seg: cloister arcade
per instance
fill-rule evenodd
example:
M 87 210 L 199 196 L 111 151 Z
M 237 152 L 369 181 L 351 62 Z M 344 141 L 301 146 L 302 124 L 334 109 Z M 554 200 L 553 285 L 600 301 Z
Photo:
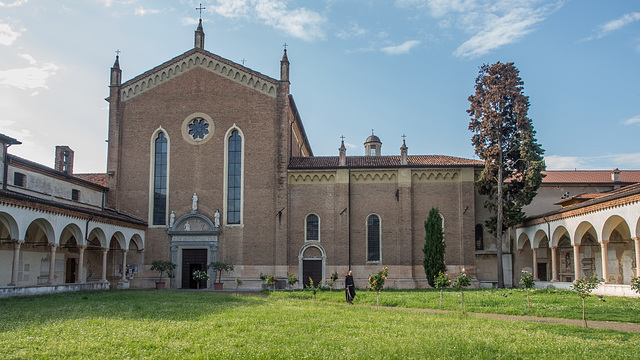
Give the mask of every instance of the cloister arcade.
M 0 204 L 0 287 L 22 287 L 55 286 L 70 284 L 100 283 L 112 287 L 128 287 L 128 280 L 137 273 L 137 265 L 143 263 L 143 256 L 145 227 L 101 214 L 101 213 L 79 213 L 72 211 L 43 211 L 36 209 Z
M 632 277 L 638 276 L 638 265 L 640 261 L 640 202 L 636 199 L 625 201 L 615 200 L 575 210 L 562 211 L 532 219 L 516 230 L 516 246 L 519 253 L 519 268 L 515 269 L 518 274 L 522 270 L 530 270 L 538 281 L 562 282 L 570 283 L 580 277 L 587 277 L 595 274 L 604 281 L 604 285 L 630 285 Z

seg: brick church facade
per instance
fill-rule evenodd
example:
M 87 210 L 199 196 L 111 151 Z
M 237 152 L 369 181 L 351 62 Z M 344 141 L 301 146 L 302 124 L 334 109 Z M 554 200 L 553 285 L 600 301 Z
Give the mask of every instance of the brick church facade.
M 292 272 L 305 281 L 310 275 L 317 281 L 337 271 L 341 276 L 351 266 L 358 285 L 381 265 L 392 267 L 392 286 L 406 288 L 425 287 L 423 266 L 424 222 L 431 207 L 438 206 L 443 217 L 447 247 L 446 260 L 452 271 L 464 267 L 475 273 L 474 230 L 477 219 L 474 173 L 483 166 L 479 161 L 443 156 L 409 156 L 404 140 L 398 156 L 381 156 L 381 140 L 373 134 L 366 142 L 366 156 L 347 156 L 344 144 L 336 157 L 314 157 L 303 124 L 289 89 L 289 63 L 286 50 L 281 60 L 280 79 L 274 79 L 204 50 L 204 32 L 201 23 L 195 31 L 195 48 L 123 83 L 118 57 L 111 71 L 107 179 L 108 205 L 148 221 L 144 261 L 147 266 L 154 260 L 171 260 L 178 265 L 175 287 L 190 287 L 190 272 L 214 261 L 233 263 L 236 269 L 224 280 L 244 279 L 248 287 L 258 287 L 260 273 L 283 277 Z M 142 272 L 131 286 L 150 287 L 153 272 Z

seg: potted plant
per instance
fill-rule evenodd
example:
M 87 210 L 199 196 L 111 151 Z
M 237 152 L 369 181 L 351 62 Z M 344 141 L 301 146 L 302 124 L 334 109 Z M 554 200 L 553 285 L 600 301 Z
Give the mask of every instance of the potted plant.
M 221 280 L 222 274 L 224 272 L 229 272 L 234 270 L 234 266 L 232 264 L 223 262 L 213 262 L 208 265 L 208 267 L 214 269 L 214 290 L 223 290 L 223 284 Z
M 165 286 L 165 282 L 162 281 L 163 273 L 168 272 L 166 273 L 173 272 L 177 265 L 169 261 L 156 260 L 152 262 L 151 270 L 156 271 L 160 273 L 159 281 L 156 282 L 156 289 L 163 289 Z
M 200 289 L 200 285 L 203 281 L 207 281 L 209 278 L 209 277 L 206 271 L 202 270 L 195 270 L 192 275 L 194 280 L 196 281 L 198 291 Z

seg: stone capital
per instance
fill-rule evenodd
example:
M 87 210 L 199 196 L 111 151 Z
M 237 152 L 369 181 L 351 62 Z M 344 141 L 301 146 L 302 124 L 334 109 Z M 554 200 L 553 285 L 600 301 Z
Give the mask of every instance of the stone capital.
M 109 251 L 109 248 L 101 248 L 102 253 L 105 254 Z
M 48 247 L 51 249 L 54 249 L 58 247 L 60 245 L 56 243 L 48 243 Z

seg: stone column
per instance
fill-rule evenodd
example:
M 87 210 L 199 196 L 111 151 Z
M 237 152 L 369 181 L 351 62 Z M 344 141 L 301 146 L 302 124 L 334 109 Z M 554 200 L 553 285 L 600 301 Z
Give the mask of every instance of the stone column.
M 559 280 L 558 274 L 557 257 L 557 246 L 553 246 L 552 248 L 551 246 L 552 266 L 552 282 L 558 282 Z
M 640 276 L 640 238 L 638 237 L 634 237 L 636 238 L 633 238 L 635 245 L 635 258 L 636 268 L 636 272 L 635 276 L 637 277 Z
M 580 269 L 579 250 L 580 244 L 573 244 L 574 260 L 574 280 L 580 278 Z
M 126 275 L 127 258 L 127 254 L 128 250 L 124 249 L 122 249 L 123 257 L 122 272 L 122 276 L 121 280 L 122 282 L 126 282 L 128 281 Z
M 609 241 L 604 239 L 601 243 L 601 251 L 602 263 L 602 267 L 604 282 L 606 285 L 609 281 L 608 280 L 608 257 L 607 246 Z
M 11 283 L 8 284 L 8 286 L 17 286 L 18 282 L 19 262 L 19 257 L 21 244 L 23 244 L 25 240 L 15 240 L 14 243 L 13 264 L 12 274 L 12 278 Z
M 76 273 L 76 283 L 84 283 L 83 276 L 83 274 L 84 252 L 87 247 L 87 245 L 82 245 L 78 246 L 79 256 Z
M 532 270 L 533 276 L 535 281 L 539 281 L 538 273 L 538 269 L 537 265 L 538 259 L 537 248 L 532 248 L 533 257 L 533 261 Z
M 107 257 L 109 249 L 110 248 L 102 248 L 101 250 L 103 254 L 102 270 L 101 281 L 103 283 L 107 283 Z
M 55 269 L 55 259 L 56 251 L 58 244 L 52 243 L 49 244 L 50 252 L 50 258 L 49 271 L 48 284 L 50 285 L 54 285 L 55 283 L 54 273 Z

